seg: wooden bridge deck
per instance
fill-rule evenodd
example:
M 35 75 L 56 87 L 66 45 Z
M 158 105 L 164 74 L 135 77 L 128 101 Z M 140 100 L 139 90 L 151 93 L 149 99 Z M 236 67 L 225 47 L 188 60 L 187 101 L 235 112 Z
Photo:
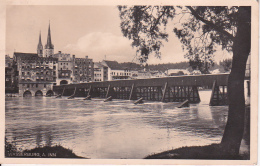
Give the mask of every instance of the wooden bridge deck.
M 159 87 L 159 86 L 163 87 L 167 81 L 169 87 L 174 86 L 207 86 L 212 87 L 212 86 L 215 80 L 218 86 L 226 86 L 228 81 L 228 78 L 229 74 L 217 74 L 213 75 L 211 74 L 209 75 L 201 75 L 177 76 L 169 77 L 157 78 L 145 79 L 125 80 L 116 80 L 112 81 L 96 82 L 83 83 L 75 84 L 62 85 L 58 86 L 53 86 L 53 90 L 56 91 L 62 90 L 65 86 L 65 90 L 66 89 L 83 88 L 88 88 L 91 86 L 92 88 L 99 87 L 97 88 L 108 87 L 109 85 L 112 87 L 130 87 L 134 84 L 135 87 L 144 87 L 142 86 L 151 87 Z

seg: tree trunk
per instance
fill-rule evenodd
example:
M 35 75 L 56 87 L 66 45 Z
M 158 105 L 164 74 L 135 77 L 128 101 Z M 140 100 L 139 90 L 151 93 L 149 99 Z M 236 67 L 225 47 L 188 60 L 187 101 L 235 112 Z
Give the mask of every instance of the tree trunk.
M 223 146 L 223 153 L 233 156 L 239 154 L 239 150 L 241 142 L 243 135 L 244 127 L 245 109 L 244 86 L 245 72 L 247 59 L 250 52 L 251 44 L 251 7 L 238 7 L 238 14 L 237 33 L 234 39 L 233 44 L 233 59 L 231 72 L 228 79 L 228 93 L 229 103 L 228 120 L 225 129 L 223 137 L 221 143 L 222 148 Z

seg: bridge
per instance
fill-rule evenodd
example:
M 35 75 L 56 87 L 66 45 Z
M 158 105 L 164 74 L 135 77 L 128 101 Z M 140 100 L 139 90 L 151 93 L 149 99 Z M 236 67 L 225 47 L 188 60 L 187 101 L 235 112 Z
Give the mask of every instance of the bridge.
M 212 94 L 211 98 L 210 105 L 227 105 L 227 86 L 228 78 L 229 74 L 216 74 L 214 75 L 210 74 L 208 75 L 200 75 L 178 76 L 158 78 L 145 79 L 125 80 L 119 80 L 100 82 L 94 82 L 84 83 L 53 86 L 53 90 L 56 94 L 61 96 L 82 97 L 86 97 L 89 95 L 92 97 L 120 99 L 131 100 L 137 100 L 141 98 L 145 100 L 155 101 L 170 102 L 182 102 L 188 99 L 190 103 L 199 103 L 200 101 L 198 90 L 199 87 L 203 87 L 212 88 Z

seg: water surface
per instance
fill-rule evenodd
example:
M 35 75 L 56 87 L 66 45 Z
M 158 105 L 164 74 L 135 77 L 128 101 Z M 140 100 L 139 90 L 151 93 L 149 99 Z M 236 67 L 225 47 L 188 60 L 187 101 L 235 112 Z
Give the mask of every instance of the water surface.
M 145 102 L 145 104 L 139 105 L 134 105 L 133 101 L 123 100 L 114 100 L 110 102 L 103 102 L 103 99 L 93 99 L 90 101 L 82 100 L 82 98 L 68 99 L 64 97 L 59 99 L 46 97 L 16 98 L 6 98 L 6 136 L 9 141 L 13 141 L 17 146 L 23 149 L 31 149 L 37 146 L 52 145 L 61 145 L 72 150 L 76 155 L 89 158 L 110 159 L 108 158 L 117 159 L 123 158 L 134 159 L 143 158 L 150 154 L 157 153 L 167 150 L 178 148 L 183 146 L 206 145 L 213 143 L 219 143 L 223 134 L 227 116 L 228 106 L 211 107 L 208 105 L 211 91 L 200 91 L 201 100 L 201 104 L 194 104 L 189 108 L 177 108 L 178 103 Z

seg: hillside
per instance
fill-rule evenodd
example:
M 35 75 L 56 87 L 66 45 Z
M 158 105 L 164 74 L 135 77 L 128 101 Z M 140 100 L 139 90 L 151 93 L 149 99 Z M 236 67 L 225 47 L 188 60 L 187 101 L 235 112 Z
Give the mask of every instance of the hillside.
M 189 62 L 180 62 L 178 63 L 172 63 L 160 64 L 156 64 L 146 65 L 146 69 L 153 71 L 162 71 L 164 72 L 168 69 L 187 69 L 191 70 L 190 65 L 189 67 Z M 118 63 L 121 65 L 128 68 L 128 69 L 133 70 L 142 70 L 145 68 L 142 65 L 131 62 L 126 62 L 122 63 Z M 210 68 L 211 71 L 217 69 L 221 70 L 220 71 L 220 72 L 224 72 L 223 66 L 217 65 L 219 64 L 213 64 L 215 65 Z

